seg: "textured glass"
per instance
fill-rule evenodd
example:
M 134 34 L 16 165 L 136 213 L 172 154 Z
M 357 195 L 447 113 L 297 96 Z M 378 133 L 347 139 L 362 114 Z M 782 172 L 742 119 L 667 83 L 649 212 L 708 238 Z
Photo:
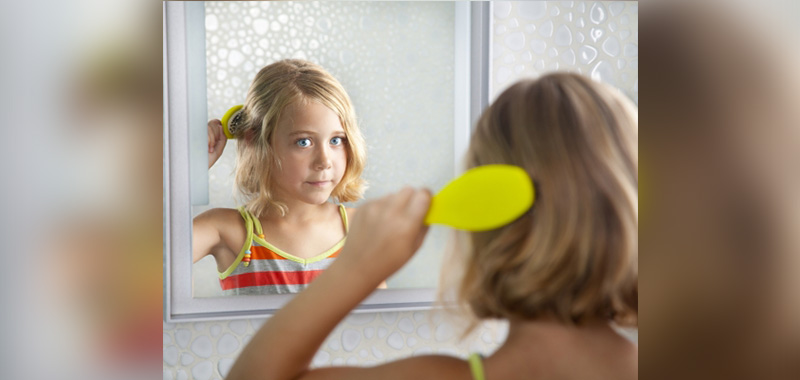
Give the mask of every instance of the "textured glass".
M 576 72 L 617 87 L 638 105 L 638 2 L 531 1 L 527 2 L 492 2 L 490 96 L 492 100 L 516 80 L 525 77 L 537 77 L 550 71 L 563 70 Z
M 220 118 L 229 107 L 243 103 L 249 85 L 259 69 L 282 58 L 302 58 L 320 64 L 341 82 L 353 101 L 359 124 L 367 143 L 367 166 L 363 175 L 370 185 L 364 197 L 371 199 L 401 189 L 404 185 L 425 186 L 437 191 L 455 175 L 453 139 L 454 95 L 454 7 L 450 2 L 206 2 L 207 83 L 209 119 Z M 446 236 L 444 228 L 432 228 L 422 248 L 409 264 L 387 281 L 390 288 L 436 287 Z M 223 155 L 209 172 L 210 205 L 193 209 L 195 215 L 211 207 L 235 207 L 239 204 L 233 196 L 236 141 L 230 141 Z M 193 266 L 195 296 L 212 296 L 221 294 L 213 258 L 205 258 Z

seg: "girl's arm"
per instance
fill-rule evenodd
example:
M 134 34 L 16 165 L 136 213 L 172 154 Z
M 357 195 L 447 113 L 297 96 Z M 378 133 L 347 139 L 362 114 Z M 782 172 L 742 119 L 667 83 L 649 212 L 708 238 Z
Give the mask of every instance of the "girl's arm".
M 193 219 L 192 242 L 192 251 L 193 263 L 198 261 L 209 254 L 214 254 L 216 250 L 225 248 L 217 225 L 216 220 L 224 216 L 218 214 L 222 211 L 212 209 L 201 214 Z M 212 119 L 207 123 L 208 138 L 209 170 L 222 154 L 227 142 L 220 120 L 216 119 Z
M 353 220 L 354 217 L 358 209 L 354 208 L 346 208 L 346 211 L 348 215 L 348 220 Z M 386 289 L 389 287 L 384 279 L 377 287 L 377 289 Z
M 222 209 L 211 209 L 200 214 L 193 219 L 192 236 L 192 257 L 194 263 L 210 254 L 214 255 L 218 252 L 227 248 L 222 239 L 218 224 L 219 220 L 224 219 L 226 210 Z
M 347 242 L 339 258 L 308 287 L 267 321 L 244 349 L 231 369 L 228 379 L 328 379 L 389 378 L 404 377 L 423 371 L 426 376 L 444 371 L 452 375 L 469 373 L 466 364 L 458 359 L 441 357 L 418 357 L 371 368 L 326 368 L 309 370 L 309 365 L 315 353 L 329 334 L 347 314 L 375 289 L 380 283 L 406 263 L 420 246 L 428 229 L 422 223 L 430 203 L 430 192 L 407 188 L 400 192 L 363 205 L 354 221 Z

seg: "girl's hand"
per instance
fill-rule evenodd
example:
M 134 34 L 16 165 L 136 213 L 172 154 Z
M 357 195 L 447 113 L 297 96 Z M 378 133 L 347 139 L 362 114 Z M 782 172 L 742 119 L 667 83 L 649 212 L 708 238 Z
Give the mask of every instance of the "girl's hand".
M 349 257 L 349 261 L 356 265 L 359 273 L 370 273 L 371 279 L 379 283 L 395 272 L 409 260 L 421 245 L 428 230 L 423 222 L 430 206 L 431 194 L 425 189 L 406 188 L 399 192 L 385 196 L 361 206 L 353 221 L 346 243 L 340 258 Z
M 208 122 L 208 140 L 209 162 L 209 170 L 222 154 L 227 142 L 227 138 L 223 131 L 223 127 L 219 119 L 213 119 Z

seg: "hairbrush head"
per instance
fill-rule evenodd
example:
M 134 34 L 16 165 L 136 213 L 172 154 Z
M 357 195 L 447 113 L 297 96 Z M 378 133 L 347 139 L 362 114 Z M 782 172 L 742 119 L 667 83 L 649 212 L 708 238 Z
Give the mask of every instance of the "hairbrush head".
M 229 139 L 236 139 L 235 135 L 239 132 L 239 128 L 241 128 L 242 118 L 243 115 L 242 112 L 243 105 L 237 105 L 230 108 L 224 115 L 221 120 L 221 122 L 225 136 Z
M 431 199 L 430 207 L 424 224 L 441 224 L 468 231 L 486 231 L 498 228 L 514 221 L 530 209 L 535 201 L 535 188 L 531 179 L 525 170 L 516 166 L 496 164 L 474 167 L 450 182 Z

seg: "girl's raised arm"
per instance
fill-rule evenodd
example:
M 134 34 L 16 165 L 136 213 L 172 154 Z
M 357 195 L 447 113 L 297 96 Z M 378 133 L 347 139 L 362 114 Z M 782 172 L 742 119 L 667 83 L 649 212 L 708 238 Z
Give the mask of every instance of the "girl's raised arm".
M 194 218 L 193 222 L 192 239 L 192 252 L 193 262 L 197 262 L 208 254 L 213 254 L 216 249 L 220 249 L 224 246 L 217 225 L 217 221 L 223 217 L 219 210 L 213 209 L 201 214 Z M 227 142 L 220 120 L 214 119 L 208 122 L 208 136 L 209 170 L 222 154 Z

